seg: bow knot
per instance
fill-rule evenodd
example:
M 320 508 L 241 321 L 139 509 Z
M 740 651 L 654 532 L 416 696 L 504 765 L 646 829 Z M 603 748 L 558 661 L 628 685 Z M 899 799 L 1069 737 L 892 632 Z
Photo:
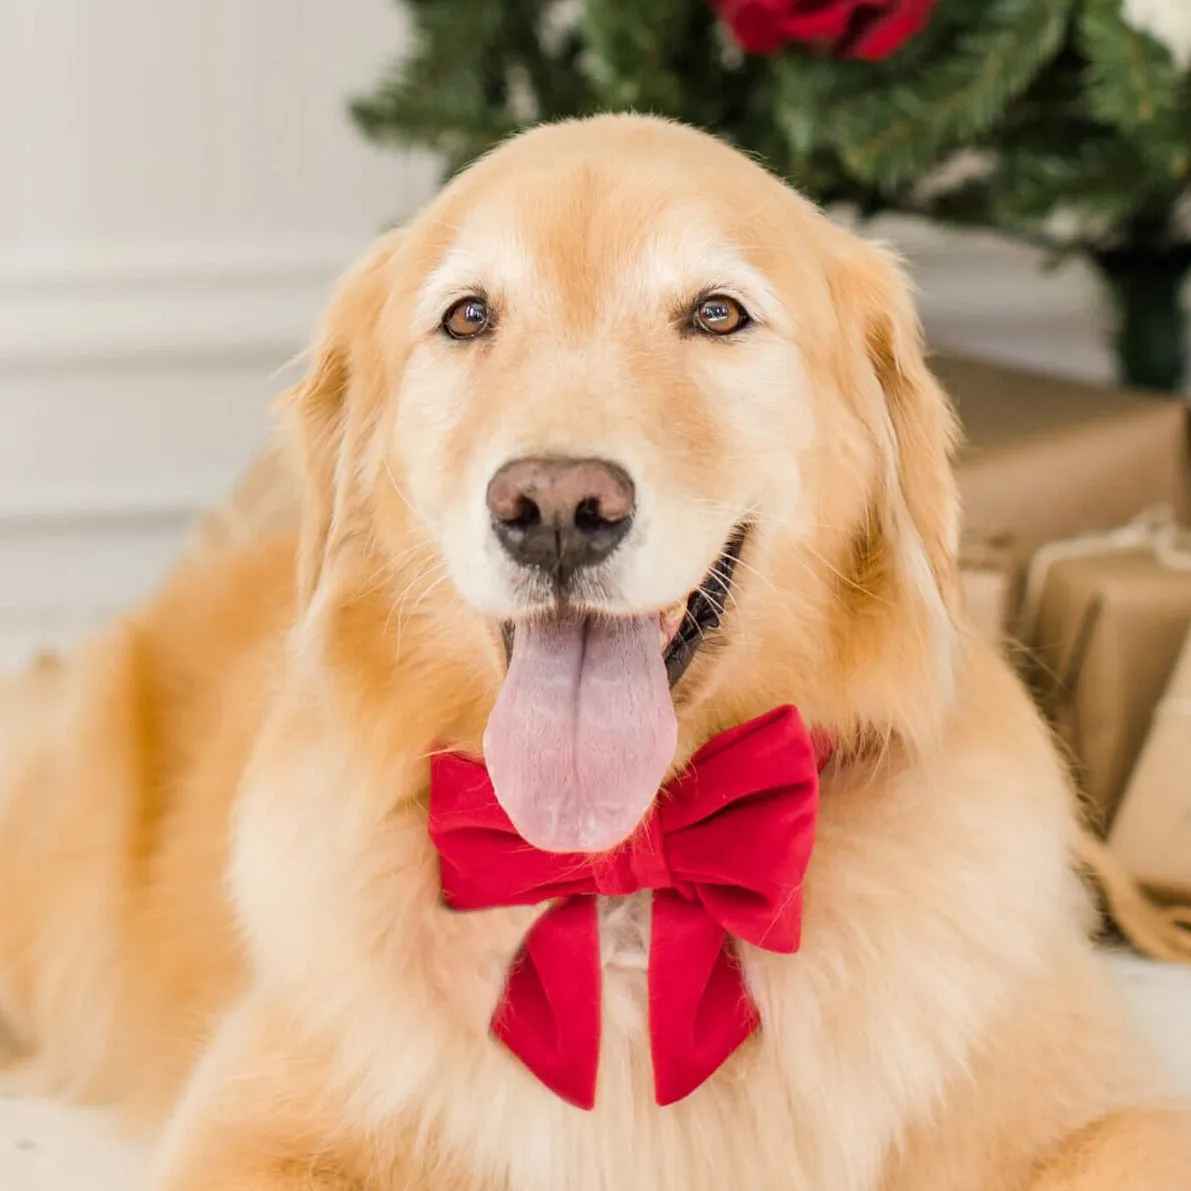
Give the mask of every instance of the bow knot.
M 659 816 L 652 814 L 633 836 L 616 850 L 593 858 L 591 862 L 591 877 L 597 893 L 604 896 L 628 896 L 641 890 L 654 890 L 672 887 L 675 883 L 669 867 Z
M 734 939 L 774 952 L 793 953 L 800 943 L 802 884 L 811 852 L 818 795 L 818 772 L 831 750 L 812 741 L 794 707 L 784 707 L 718 736 L 696 754 L 684 772 L 661 790 L 652 813 L 628 842 L 601 855 L 546 853 L 525 844 L 498 803 L 486 770 L 479 762 L 448 753 L 432 757 L 429 830 L 439 854 L 444 896 L 458 910 L 558 901 L 531 929 L 512 967 L 492 1024 L 494 1034 L 558 1095 L 583 1108 L 594 1106 L 599 1054 L 601 977 L 597 896 L 627 896 L 642 890 L 653 890 L 648 976 L 650 1033 L 657 1102 L 664 1105 L 683 1098 L 708 1078 L 758 1027 L 759 1015 L 745 984 Z

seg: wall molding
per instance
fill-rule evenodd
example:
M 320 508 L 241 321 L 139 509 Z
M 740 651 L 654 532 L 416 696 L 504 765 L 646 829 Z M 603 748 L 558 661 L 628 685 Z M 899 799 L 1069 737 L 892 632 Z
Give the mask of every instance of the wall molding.
M 83 491 L 63 497 L 61 493 L 32 494 L 20 502 L 9 500 L 0 511 L 0 534 L 12 536 L 72 532 L 83 526 L 96 530 L 134 523 L 149 528 L 185 524 L 209 505 L 209 495 L 205 492 L 170 492 L 157 488 L 146 488 L 124 494 L 104 493 L 99 502 Z
M 234 360 L 260 354 L 284 360 L 307 340 L 336 279 L 362 249 L 359 242 L 302 245 L 280 244 L 169 244 L 120 252 L 79 251 L 4 260 L 0 265 L 0 370 L 56 370 L 170 359 L 181 365 L 196 360 Z

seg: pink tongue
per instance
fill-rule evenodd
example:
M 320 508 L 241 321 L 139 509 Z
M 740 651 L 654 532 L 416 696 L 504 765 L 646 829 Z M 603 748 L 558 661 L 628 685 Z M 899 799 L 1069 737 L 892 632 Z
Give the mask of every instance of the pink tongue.
M 523 838 L 542 850 L 598 852 L 611 848 L 630 835 L 649 809 L 675 753 L 677 725 L 659 642 L 659 623 L 657 615 L 626 619 L 588 620 L 565 616 L 518 625 L 510 666 L 484 735 L 484 754 L 498 800 Z

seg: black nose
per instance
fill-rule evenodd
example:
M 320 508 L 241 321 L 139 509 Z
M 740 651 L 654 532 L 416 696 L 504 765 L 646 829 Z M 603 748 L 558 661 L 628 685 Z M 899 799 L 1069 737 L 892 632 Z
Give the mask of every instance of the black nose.
M 634 483 L 622 468 L 601 460 L 527 459 L 512 461 L 499 470 L 488 485 L 487 501 L 495 534 L 513 560 L 557 576 L 581 567 L 594 566 L 607 558 L 626 535 L 631 525 L 635 502 Z

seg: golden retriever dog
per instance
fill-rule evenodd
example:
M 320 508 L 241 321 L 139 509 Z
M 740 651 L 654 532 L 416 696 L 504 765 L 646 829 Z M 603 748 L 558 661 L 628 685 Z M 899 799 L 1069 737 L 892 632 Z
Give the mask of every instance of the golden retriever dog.
M 706 135 L 651 118 L 604 117 L 532 130 L 477 163 L 351 270 L 332 301 L 303 382 L 282 398 L 280 435 L 302 506 L 294 532 L 235 536 L 188 556 L 152 601 L 60 661 L 42 660 L 0 698 L 0 1015 L 13 1082 L 113 1105 L 159 1133 L 156 1191 L 1183 1191 L 1191 1182 L 1189 1122 L 1133 1034 L 1088 938 L 1093 913 L 1072 860 L 1074 802 L 1048 733 L 1005 664 L 971 635 L 957 602 L 953 414 L 925 364 L 912 299 L 895 261 L 839 227 L 752 161 Z M 427 818 L 432 756 L 488 757 L 498 798 L 531 853 L 606 853 L 635 831 L 662 786 L 718 735 L 790 704 L 830 745 L 803 899 L 801 947 L 785 955 L 740 941 L 736 960 L 761 1024 L 706 1081 L 662 1108 L 654 1100 L 646 992 L 649 893 L 601 898 L 602 1027 L 594 1108 L 576 1107 L 538 1080 L 490 1028 L 522 944 L 549 904 L 450 908 Z

